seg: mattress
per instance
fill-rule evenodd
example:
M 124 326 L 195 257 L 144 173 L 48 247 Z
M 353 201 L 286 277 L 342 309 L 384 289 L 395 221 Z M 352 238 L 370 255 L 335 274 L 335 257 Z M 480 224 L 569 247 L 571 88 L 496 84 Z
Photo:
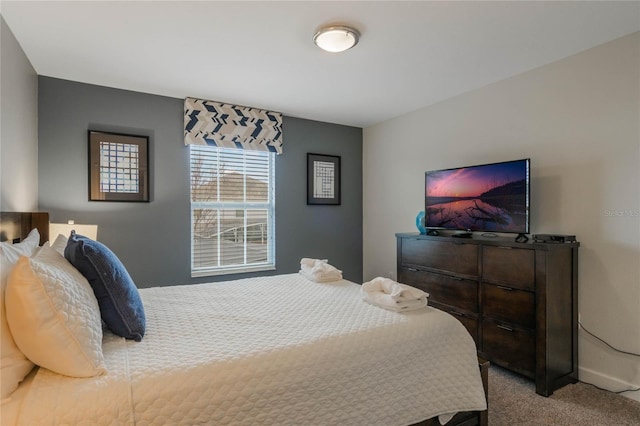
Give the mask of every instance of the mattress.
M 315 283 L 295 274 L 205 284 L 140 289 L 147 317 L 147 331 L 142 342 L 127 341 L 105 331 L 103 347 L 108 373 L 98 377 L 83 379 L 65 377 L 40 368 L 19 405 L 17 424 L 158 425 L 172 424 L 351 425 L 405 425 L 442 415 L 442 420 L 459 411 L 484 410 L 486 406 L 473 340 L 461 324 L 450 315 L 431 307 L 407 313 L 395 313 L 368 304 L 361 300 L 360 286 L 345 280 L 332 283 Z

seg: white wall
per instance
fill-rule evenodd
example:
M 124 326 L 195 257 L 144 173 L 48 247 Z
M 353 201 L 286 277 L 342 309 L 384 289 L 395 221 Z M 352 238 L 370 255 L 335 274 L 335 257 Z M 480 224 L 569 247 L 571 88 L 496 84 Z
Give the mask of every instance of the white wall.
M 3 18 L 0 17 L 0 192 L 0 210 L 5 211 L 35 211 L 38 206 L 38 166 L 37 149 L 38 145 L 37 122 L 37 75 Z
M 416 232 L 415 216 L 423 208 L 424 172 L 428 170 L 502 161 L 530 157 L 532 162 L 531 233 L 576 234 L 581 244 L 579 262 L 579 309 L 584 326 L 615 346 L 640 354 L 640 33 L 636 33 L 560 61 L 371 127 L 364 130 L 364 279 L 387 275 L 396 269 L 395 232 Z M 579 359 L 581 379 L 616 389 L 640 385 L 640 358 L 615 353 L 581 331 Z M 626 396 L 640 399 L 638 392 Z

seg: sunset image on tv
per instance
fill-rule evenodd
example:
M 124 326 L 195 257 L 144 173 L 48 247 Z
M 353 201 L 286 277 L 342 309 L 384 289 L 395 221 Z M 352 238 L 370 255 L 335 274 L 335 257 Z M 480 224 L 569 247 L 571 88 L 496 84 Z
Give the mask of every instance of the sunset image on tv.
M 528 233 L 528 202 L 529 160 L 520 160 L 508 162 L 426 172 L 425 177 L 425 207 L 426 219 L 426 227 L 520 233 Z

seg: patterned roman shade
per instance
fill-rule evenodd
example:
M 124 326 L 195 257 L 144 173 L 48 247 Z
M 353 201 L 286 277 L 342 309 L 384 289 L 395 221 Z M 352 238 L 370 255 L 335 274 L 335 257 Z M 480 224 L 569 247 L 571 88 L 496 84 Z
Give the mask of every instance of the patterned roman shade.
M 208 145 L 226 148 L 267 151 L 282 153 L 282 114 L 263 110 L 191 98 L 185 98 L 184 107 L 185 144 Z

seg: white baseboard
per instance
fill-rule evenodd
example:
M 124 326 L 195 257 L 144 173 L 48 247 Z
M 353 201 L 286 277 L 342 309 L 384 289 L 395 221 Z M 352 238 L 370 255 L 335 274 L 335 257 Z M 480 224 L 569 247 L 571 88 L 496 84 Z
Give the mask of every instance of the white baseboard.
M 640 385 L 629 383 L 613 377 L 582 367 L 579 367 L 579 379 L 582 381 L 593 384 L 599 387 L 615 392 L 625 389 L 633 388 L 634 389 L 640 388 Z M 635 392 L 626 392 L 619 394 L 621 395 L 640 402 L 640 391 Z

